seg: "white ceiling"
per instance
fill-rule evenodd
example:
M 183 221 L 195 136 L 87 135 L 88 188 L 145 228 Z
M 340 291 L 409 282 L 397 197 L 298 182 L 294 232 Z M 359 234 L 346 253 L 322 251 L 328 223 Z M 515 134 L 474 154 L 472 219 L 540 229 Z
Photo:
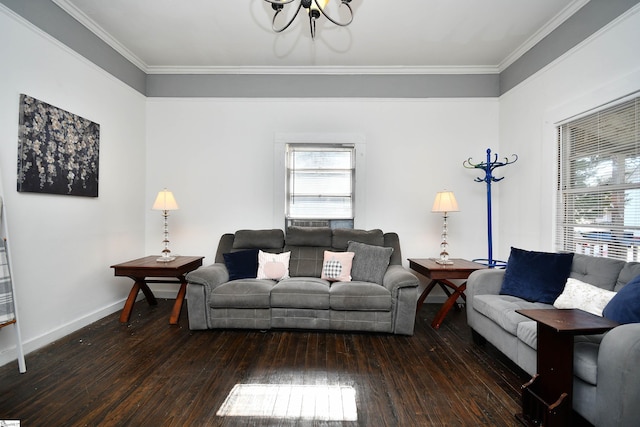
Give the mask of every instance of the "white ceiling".
M 132 62 L 147 73 L 248 72 L 289 72 L 305 70 L 319 70 L 340 72 L 431 73 L 500 72 L 584 5 L 589 0 L 353 0 L 354 20 L 349 27 L 337 27 L 323 18 L 319 19 L 316 40 L 310 38 L 308 18 L 301 12 L 291 27 L 278 35 L 271 30 L 272 8 L 262 0 L 52 0 Z M 339 17 L 337 0 L 332 0 L 328 7 L 330 13 Z

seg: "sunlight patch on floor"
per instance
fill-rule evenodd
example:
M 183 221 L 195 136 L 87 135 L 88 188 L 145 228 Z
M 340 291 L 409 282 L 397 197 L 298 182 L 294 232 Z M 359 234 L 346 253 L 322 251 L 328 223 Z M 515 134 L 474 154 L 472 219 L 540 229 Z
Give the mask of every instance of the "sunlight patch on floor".
M 330 385 L 288 385 L 266 384 L 236 384 L 231 391 L 217 412 L 217 416 L 244 417 L 255 417 L 289 419 L 308 419 L 328 421 L 357 421 L 356 393 L 354 388 L 350 386 Z

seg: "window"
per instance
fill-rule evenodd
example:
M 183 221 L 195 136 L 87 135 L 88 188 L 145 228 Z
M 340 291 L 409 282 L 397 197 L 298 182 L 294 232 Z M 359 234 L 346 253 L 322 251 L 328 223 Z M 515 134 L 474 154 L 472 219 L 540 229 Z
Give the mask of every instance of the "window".
M 570 121 L 558 126 L 558 201 L 556 246 L 558 250 L 568 251 L 629 261 L 639 259 L 640 239 L 640 98 L 636 94 L 634 98 Z
M 354 144 L 304 144 L 288 143 L 286 147 L 286 217 L 288 225 L 314 226 L 353 227 L 354 209 L 355 150 Z

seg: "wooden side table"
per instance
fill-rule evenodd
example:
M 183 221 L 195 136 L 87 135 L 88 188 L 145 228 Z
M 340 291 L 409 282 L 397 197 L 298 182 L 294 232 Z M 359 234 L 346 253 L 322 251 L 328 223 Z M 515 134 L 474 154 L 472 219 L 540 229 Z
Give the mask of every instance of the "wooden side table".
M 542 425 L 551 427 L 571 425 L 574 368 L 573 363 L 574 335 L 600 334 L 616 327 L 619 323 L 576 309 L 523 309 L 516 312 L 537 322 L 537 374 L 528 383 L 523 386 L 522 394 L 522 414 L 515 415 L 524 425 L 535 426 Z
M 141 289 L 149 305 L 156 305 L 157 301 L 148 285 L 150 283 L 181 283 L 171 314 L 169 323 L 173 325 L 177 324 L 183 304 L 187 284 L 184 275 L 201 266 L 204 257 L 188 256 L 178 256 L 175 260 L 168 262 L 156 262 L 158 256 L 148 256 L 112 266 L 115 276 L 126 276 L 134 280 L 134 284 L 129 294 L 120 317 L 120 322 L 125 323 L 129 321 L 135 300 Z M 149 278 L 163 278 L 161 279 L 147 279 Z M 178 280 L 169 280 L 173 278 Z
M 434 329 L 438 329 L 447 314 L 454 305 L 460 296 L 466 301 L 466 297 L 464 293 L 466 289 L 466 281 L 460 285 L 453 284 L 449 279 L 467 279 L 472 272 L 478 270 L 488 268 L 484 265 L 463 259 L 452 259 L 453 264 L 438 264 L 435 259 L 431 258 L 425 259 L 409 259 L 410 268 L 431 280 L 420 296 L 417 303 L 417 311 L 419 311 L 426 298 L 437 284 L 441 287 L 448 297 L 431 324 Z M 447 288 L 451 288 L 452 292 Z

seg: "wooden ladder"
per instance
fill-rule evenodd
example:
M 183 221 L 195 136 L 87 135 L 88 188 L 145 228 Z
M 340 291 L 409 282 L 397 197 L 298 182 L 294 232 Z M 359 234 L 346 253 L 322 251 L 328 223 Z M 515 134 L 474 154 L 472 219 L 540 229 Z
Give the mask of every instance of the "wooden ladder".
M 7 228 L 5 211 L 5 207 L 2 199 L 0 196 L 0 220 L 2 223 L 2 233 L 3 237 L 0 241 L 0 283 L 4 282 L 5 286 L 0 289 L 0 329 L 13 324 L 16 340 L 16 346 L 19 369 L 20 373 L 26 372 L 26 365 L 24 355 L 20 330 L 18 323 L 18 318 L 16 298 L 16 294 L 11 274 L 11 266 L 7 238 Z

